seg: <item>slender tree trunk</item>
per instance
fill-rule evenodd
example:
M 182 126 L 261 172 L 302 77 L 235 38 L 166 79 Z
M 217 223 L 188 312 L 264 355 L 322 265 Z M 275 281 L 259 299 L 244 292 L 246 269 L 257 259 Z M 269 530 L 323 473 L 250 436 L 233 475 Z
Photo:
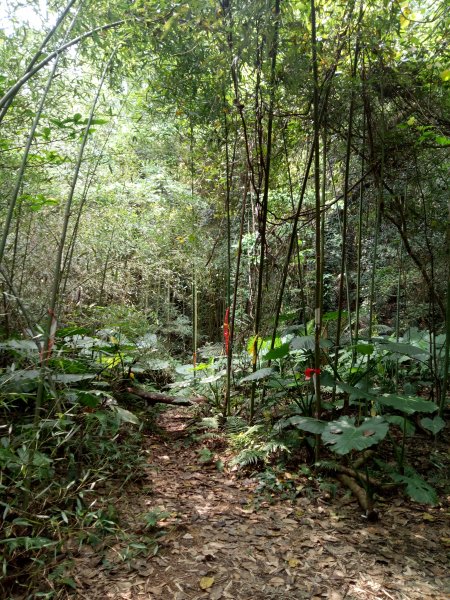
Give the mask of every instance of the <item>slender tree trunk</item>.
M 311 0 L 311 35 L 312 57 L 314 87 L 313 100 L 313 112 L 314 134 L 313 146 L 314 150 L 314 180 L 315 202 L 315 304 L 314 321 L 315 325 L 314 334 L 314 364 L 315 372 L 313 376 L 315 395 L 315 417 L 320 419 L 321 409 L 321 395 L 320 378 L 321 352 L 320 347 L 321 325 L 321 308 L 322 304 L 321 293 L 323 284 L 322 269 L 322 259 L 321 252 L 322 248 L 320 174 L 320 130 L 319 97 L 318 64 L 316 30 L 316 15 L 315 0 Z M 320 448 L 320 436 L 316 435 L 315 442 L 315 454 L 316 462 L 319 458 Z
M 114 128 L 110 128 L 110 129 L 100 151 L 92 169 L 90 171 L 87 176 L 83 191 L 81 195 L 80 202 L 76 219 L 68 245 L 68 250 L 64 259 L 62 270 L 64 274 L 64 282 L 61 291 L 61 296 L 64 297 L 66 290 L 70 274 L 75 247 L 84 207 L 88 198 L 88 193 L 93 182 L 99 165 L 104 155 L 104 151 L 111 134 L 114 130 Z M 104 280 L 101 287 L 100 297 L 102 297 Z M 125 101 L 124 101 L 119 111 L 119 116 L 122 111 Z M 111 241 L 108 251 L 107 262 L 109 259 L 109 251 L 112 242 Z M 103 270 L 104 274 L 106 275 L 106 269 Z
M 336 350 L 335 357 L 335 371 L 337 371 L 337 365 L 339 352 L 342 323 L 342 316 L 344 293 L 344 282 L 348 284 L 347 251 L 347 233 L 348 211 L 349 180 L 350 178 L 350 163 L 352 148 L 352 140 L 353 124 L 356 96 L 355 83 L 359 54 L 359 31 L 363 14 L 363 9 L 361 4 L 357 28 L 358 26 L 356 44 L 351 74 L 352 78 L 352 87 L 348 119 L 346 156 L 345 161 L 344 184 L 343 212 L 342 223 L 342 235 L 341 258 L 339 288 L 338 305 L 338 313 L 335 346 Z M 347 309 L 350 315 L 350 307 L 348 304 Z
M 62 263 L 64 250 L 71 213 L 72 205 L 86 145 L 88 140 L 89 132 L 103 85 L 108 71 L 114 57 L 116 51 L 114 50 L 106 64 L 98 86 L 96 94 L 93 101 L 87 123 L 81 143 L 76 164 L 64 213 L 62 229 L 59 240 L 56 255 L 52 287 L 51 288 L 47 323 L 44 329 L 44 335 L 43 350 L 41 358 L 41 377 L 38 389 L 35 408 L 35 419 L 36 425 L 39 418 L 40 411 L 43 398 L 45 375 L 52 344 L 52 331 L 54 327 L 55 317 L 62 274 Z
M 443 376 L 441 400 L 439 408 L 439 414 L 442 418 L 448 401 L 447 395 L 449 376 L 450 361 L 449 356 L 450 358 L 450 201 L 448 207 L 449 210 L 447 219 L 446 252 L 448 269 L 447 272 L 447 290 L 446 313 L 445 326 L 446 338 L 444 351 L 443 370 Z
M 224 419 L 229 414 L 230 406 L 231 376 L 231 371 L 235 326 L 235 322 L 238 292 L 239 288 L 240 267 L 242 252 L 242 242 L 245 222 L 246 208 L 246 202 L 249 186 L 248 176 L 246 176 L 242 201 L 241 215 L 239 236 L 236 263 L 236 267 L 231 311 L 229 325 L 229 351 L 227 357 L 227 383 L 223 415 Z
M 114 242 L 115 232 L 115 227 L 113 227 L 111 234 L 110 240 L 109 241 L 107 253 L 102 271 L 102 276 L 100 289 L 98 301 L 98 306 L 102 306 L 103 302 L 105 287 L 107 273 L 109 265 L 112 247 Z
M 366 118 L 365 111 L 363 111 L 362 147 L 361 156 L 361 180 L 359 192 L 358 224 L 357 247 L 357 260 L 356 283 L 356 290 L 355 295 L 356 295 L 355 318 L 355 332 L 354 343 L 358 345 L 359 333 L 360 309 L 361 281 L 362 246 L 363 211 L 363 180 L 365 165 L 364 161 L 365 143 L 365 126 Z M 357 355 L 354 352 L 354 357 Z
M 272 147 L 273 116 L 275 100 L 276 66 L 278 47 L 279 24 L 280 12 L 280 0 L 275 0 L 273 40 L 270 53 L 271 57 L 270 92 L 267 132 L 267 141 L 264 170 L 264 186 L 261 207 L 260 251 L 258 281 L 254 333 L 256 340 L 256 349 L 257 347 L 257 341 L 260 331 L 262 310 L 263 282 L 265 255 L 268 201 Z M 249 417 L 251 422 L 254 416 L 254 406 L 256 387 L 256 383 L 253 381 L 250 400 L 250 413 Z M 253 371 L 256 371 L 256 360 L 253 363 Z

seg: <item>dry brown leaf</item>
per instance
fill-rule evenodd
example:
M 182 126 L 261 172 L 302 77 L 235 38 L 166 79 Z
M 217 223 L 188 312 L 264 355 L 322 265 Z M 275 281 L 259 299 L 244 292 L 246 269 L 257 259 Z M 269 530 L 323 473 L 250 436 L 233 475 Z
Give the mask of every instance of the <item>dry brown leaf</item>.
M 339 592 L 335 590 L 331 590 L 328 594 L 327 599 L 330 600 L 343 600 L 344 596 Z
M 223 588 L 219 587 L 215 589 L 210 591 L 210 597 L 209 595 L 210 600 L 221 600 L 219 599 L 223 597 L 223 592 L 224 594 Z

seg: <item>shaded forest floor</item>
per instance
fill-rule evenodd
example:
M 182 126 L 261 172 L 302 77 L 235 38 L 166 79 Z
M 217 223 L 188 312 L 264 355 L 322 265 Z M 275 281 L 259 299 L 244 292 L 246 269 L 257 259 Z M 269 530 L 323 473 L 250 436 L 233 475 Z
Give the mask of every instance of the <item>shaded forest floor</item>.
M 123 559 L 123 539 L 97 550 L 86 544 L 76 552 L 70 573 L 78 587 L 70 598 L 89 600 L 105 599 L 154 600 L 234 599 L 238 600 L 329 599 L 376 599 L 417 600 L 426 598 L 445 599 L 450 591 L 448 564 L 449 523 L 444 521 L 448 513 L 438 508 L 426 508 L 396 500 L 380 506 L 380 522 L 368 523 L 361 518 L 359 506 L 345 494 L 331 501 L 322 494 L 304 494 L 292 501 L 270 503 L 258 497 L 256 482 L 237 472 L 219 471 L 213 465 L 199 465 L 197 448 L 188 442 L 186 427 L 190 417 L 188 409 L 176 408 L 161 414 L 158 421 L 161 433 L 148 436 L 148 466 L 139 481 L 116 495 L 111 491 L 109 499 L 136 539 L 149 533 L 142 526 L 142 514 L 160 512 L 161 521 L 152 530 L 158 541 L 157 553 L 149 558 L 144 545 L 142 554 L 138 544 L 129 544 L 129 558 Z

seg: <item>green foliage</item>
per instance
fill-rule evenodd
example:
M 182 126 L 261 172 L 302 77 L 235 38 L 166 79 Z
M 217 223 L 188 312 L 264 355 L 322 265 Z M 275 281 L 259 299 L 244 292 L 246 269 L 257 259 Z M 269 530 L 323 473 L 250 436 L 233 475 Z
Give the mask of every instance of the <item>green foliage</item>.
M 355 425 L 355 420 L 345 416 L 336 421 L 329 422 L 322 433 L 322 438 L 325 444 L 330 445 L 337 454 L 343 455 L 355 450 L 362 450 L 374 445 L 383 440 L 387 433 L 389 428 L 388 423 L 380 417 L 375 417 L 367 419 L 359 426 Z
M 169 512 L 158 509 L 155 509 L 143 515 L 145 523 L 145 530 L 153 530 L 157 528 L 160 521 L 164 520 L 171 516 Z
M 434 435 L 443 432 L 448 360 L 444 303 L 448 278 L 447 188 L 448 102 L 449 70 L 442 53 L 449 35 L 444 1 L 415 3 L 413 19 L 404 3 L 370 2 L 357 26 L 352 3 L 325 4 L 317 10 L 317 83 L 311 69 L 310 8 L 291 1 L 282 3 L 276 72 L 272 74 L 274 14 L 266 2 L 235 2 L 231 14 L 212 3 L 133 2 L 82 3 L 70 31 L 65 20 L 39 55 L 44 57 L 65 39 L 125 15 L 125 26 L 91 34 L 71 52 L 62 53 L 33 136 L 29 134 L 47 83 L 48 69 L 38 70 L 1 113 L 0 168 L 1 221 L 5 224 L 11 207 L 12 222 L 0 232 L 5 246 L 0 258 L 3 303 L 1 320 L 0 424 L 5 432 L 0 449 L 6 511 L 20 511 L 20 502 L 31 499 L 30 511 L 56 506 L 59 520 L 85 519 L 94 538 L 100 530 L 117 531 L 110 514 L 73 508 L 74 489 L 85 490 L 98 478 L 129 477 L 138 463 L 140 416 L 117 403 L 118 392 L 134 380 L 174 386 L 207 396 L 212 412 L 222 410 L 228 363 L 222 349 L 224 299 L 237 271 L 236 250 L 241 247 L 230 380 L 244 385 L 231 393 L 225 427 L 244 464 L 272 462 L 315 436 L 328 444 L 322 451 L 346 456 L 369 447 L 402 437 L 401 466 L 414 426 L 407 416 L 418 415 L 422 427 Z M 50 2 L 42 32 L 21 22 L 20 1 L 10 5 L 13 17 L 0 32 L 0 97 L 21 79 L 61 5 Z M 314 184 L 306 162 L 314 134 L 323 137 L 332 174 L 323 180 L 323 281 L 318 283 L 313 223 Z M 45 515 L 52 524 L 16 524 L 6 540 L 16 540 L 34 561 L 40 549 L 27 540 L 62 540 L 54 515 Z M 57 285 L 57 329 L 51 355 L 42 362 L 40 355 L 53 286 Z M 116 53 L 89 129 L 85 137 L 94 86 L 114 47 Z M 212 343 L 195 370 L 190 363 L 193 313 L 198 313 L 199 340 Z M 322 402 L 320 420 L 312 418 L 316 389 L 303 375 L 306 368 L 318 367 L 320 361 Z M 280 331 L 271 350 L 273 315 L 283 270 L 287 270 Z M 432 493 L 408 470 L 399 474 L 409 494 L 429 499 Z M 319 358 L 315 356 L 315 292 L 323 288 Z M 316 82 L 325 120 L 315 124 L 308 116 Z M 256 390 L 256 425 L 246 426 L 249 389 Z M 217 435 L 214 415 L 200 425 L 201 435 Z M 345 269 L 345 310 L 338 309 L 337 292 Z M 131 540 L 125 556 L 146 551 L 147 543 Z M 271 112 L 275 114 L 270 158 L 266 150 Z M 382 166 L 382 181 L 360 161 Z M 297 205 L 300 218 L 296 239 L 290 237 Z M 256 300 L 259 275 L 262 284 L 261 320 Z M 15 559 L 21 551 L 10 541 L 7 558 Z M 72 587 L 71 580 L 55 570 L 55 580 Z M 282 485 L 277 474 L 266 487 Z M 196 279 L 196 302 L 192 302 L 192 280 Z M 81 148 L 80 173 L 73 172 Z M 267 216 L 263 208 L 264 192 L 268 192 Z M 66 234 L 61 227 L 64 213 L 68 218 Z M 172 381 L 173 356 L 179 365 Z M 27 138 L 32 152 L 24 156 Z M 361 41 L 364 53 L 354 56 Z M 298 193 L 305 176 L 304 196 Z
M 115 340 L 107 341 L 102 337 L 87 336 L 85 331 L 72 328 L 60 333 L 53 347 L 53 357 L 45 371 L 32 368 L 39 358 L 23 340 L 10 340 L 2 346 L 14 361 L 2 376 L 0 419 L 12 414 L 15 420 L 1 440 L 0 463 L 2 471 L 2 502 L 3 518 L 12 519 L 6 530 L 3 552 L 4 572 L 8 577 L 17 578 L 16 570 L 24 559 L 27 565 L 23 576 L 34 577 L 37 555 L 42 560 L 51 560 L 52 553 L 77 526 L 81 529 L 89 543 L 98 543 L 101 537 L 117 533 L 117 523 L 111 512 L 85 510 L 84 493 L 88 496 L 96 483 L 114 478 L 124 483 L 137 475 L 142 464 L 141 435 L 137 428 L 142 423 L 134 413 L 118 405 L 113 396 L 114 377 L 119 369 L 122 377 L 128 360 L 125 352 L 133 352 L 133 348 L 121 346 Z M 45 397 L 50 407 L 48 413 L 40 412 L 40 419 L 33 422 L 27 414 L 34 410 L 35 394 L 42 381 Z M 21 518 L 21 514 L 35 514 L 40 516 L 31 521 Z M 67 586 L 66 577 L 55 574 L 55 581 Z M 14 369 L 15 363 L 27 368 Z M 134 347 L 134 351 L 142 353 L 140 348 Z
M 443 430 L 446 424 L 444 420 L 440 416 L 436 416 L 432 419 L 428 418 L 421 418 L 420 422 L 422 426 L 433 434 L 436 435 Z
M 197 451 L 198 457 L 198 462 L 201 464 L 208 464 L 212 462 L 214 457 L 214 453 L 208 448 L 207 447 L 203 447 Z
M 433 505 L 437 504 L 438 500 L 436 492 L 433 487 L 428 484 L 412 467 L 406 466 L 403 473 L 399 473 L 392 469 L 392 467 L 381 461 L 377 461 L 388 473 L 392 480 L 398 483 L 405 485 L 405 490 L 407 494 L 413 501 L 424 504 L 429 504 Z
M 240 380 L 240 384 L 244 383 L 263 380 L 269 377 L 274 373 L 273 369 L 269 368 L 263 368 L 257 370 L 249 375 L 246 376 Z
M 311 433 L 318 434 L 322 434 L 327 424 L 326 422 L 315 419 L 316 418 L 302 416 L 298 415 L 293 416 L 282 420 L 277 423 L 277 427 L 283 429 L 291 425 L 301 430 Z
M 243 468 L 251 466 L 255 466 L 260 463 L 263 463 L 267 455 L 262 449 L 247 448 L 240 451 L 238 455 L 234 458 L 232 460 L 230 464 L 239 466 Z
M 401 396 L 390 394 L 384 394 L 377 397 L 377 402 L 382 405 L 391 407 L 407 414 L 413 414 L 416 412 L 432 413 L 437 411 L 438 407 L 433 402 L 425 400 L 419 397 Z

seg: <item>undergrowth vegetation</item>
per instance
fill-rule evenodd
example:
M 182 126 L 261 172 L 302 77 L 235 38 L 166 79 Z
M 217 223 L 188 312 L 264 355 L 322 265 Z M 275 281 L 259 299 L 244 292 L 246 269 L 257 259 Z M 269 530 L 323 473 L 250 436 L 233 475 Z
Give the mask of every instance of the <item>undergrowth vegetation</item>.
M 112 537 L 128 542 L 128 554 L 155 548 L 156 543 L 150 532 L 157 524 L 147 519 L 148 535 L 134 537 L 122 530 L 114 501 L 127 484 L 144 477 L 146 464 L 142 433 L 152 424 L 150 419 L 142 419 L 119 403 L 124 381 L 132 382 L 147 371 L 150 377 L 154 368 L 165 370 L 169 362 L 155 358 L 156 334 L 142 332 L 141 322 L 136 326 L 136 314 L 131 312 L 120 327 L 111 328 L 115 320 L 110 313 L 103 328 L 68 326 L 57 331 L 45 371 L 40 366 L 39 342 L 12 338 L 1 343 L 3 365 L 0 425 L 1 504 L 4 534 L 1 541 L 2 581 L 5 590 L 25 591 L 36 578 L 42 580 L 43 572 L 51 589 L 56 583 L 75 587 L 75 583 L 64 575 L 65 556 L 70 556 L 70 549 L 87 544 L 97 547 Z M 37 405 L 35 397 L 43 387 L 41 404 Z M 53 597 L 52 592 L 43 593 L 35 597 Z
M 134 484 L 145 486 L 147 436 L 159 431 L 156 417 L 164 405 L 190 406 L 191 426 L 184 442 L 193 444 L 198 467 L 256 475 L 261 503 L 305 495 L 333 497 L 344 487 L 357 498 L 365 519 L 376 520 L 383 503 L 400 498 L 434 507 L 448 503 L 448 401 L 450 362 L 450 223 L 447 212 L 450 135 L 448 12 L 446 1 L 217 0 L 89 0 L 7 1 L 0 4 L 0 503 L 2 521 L 0 595 L 8 598 L 57 600 L 76 586 L 69 569 L 76 549 L 94 548 L 106 565 L 156 553 L 165 512 L 151 506 L 135 530 L 126 527 L 117 498 Z

